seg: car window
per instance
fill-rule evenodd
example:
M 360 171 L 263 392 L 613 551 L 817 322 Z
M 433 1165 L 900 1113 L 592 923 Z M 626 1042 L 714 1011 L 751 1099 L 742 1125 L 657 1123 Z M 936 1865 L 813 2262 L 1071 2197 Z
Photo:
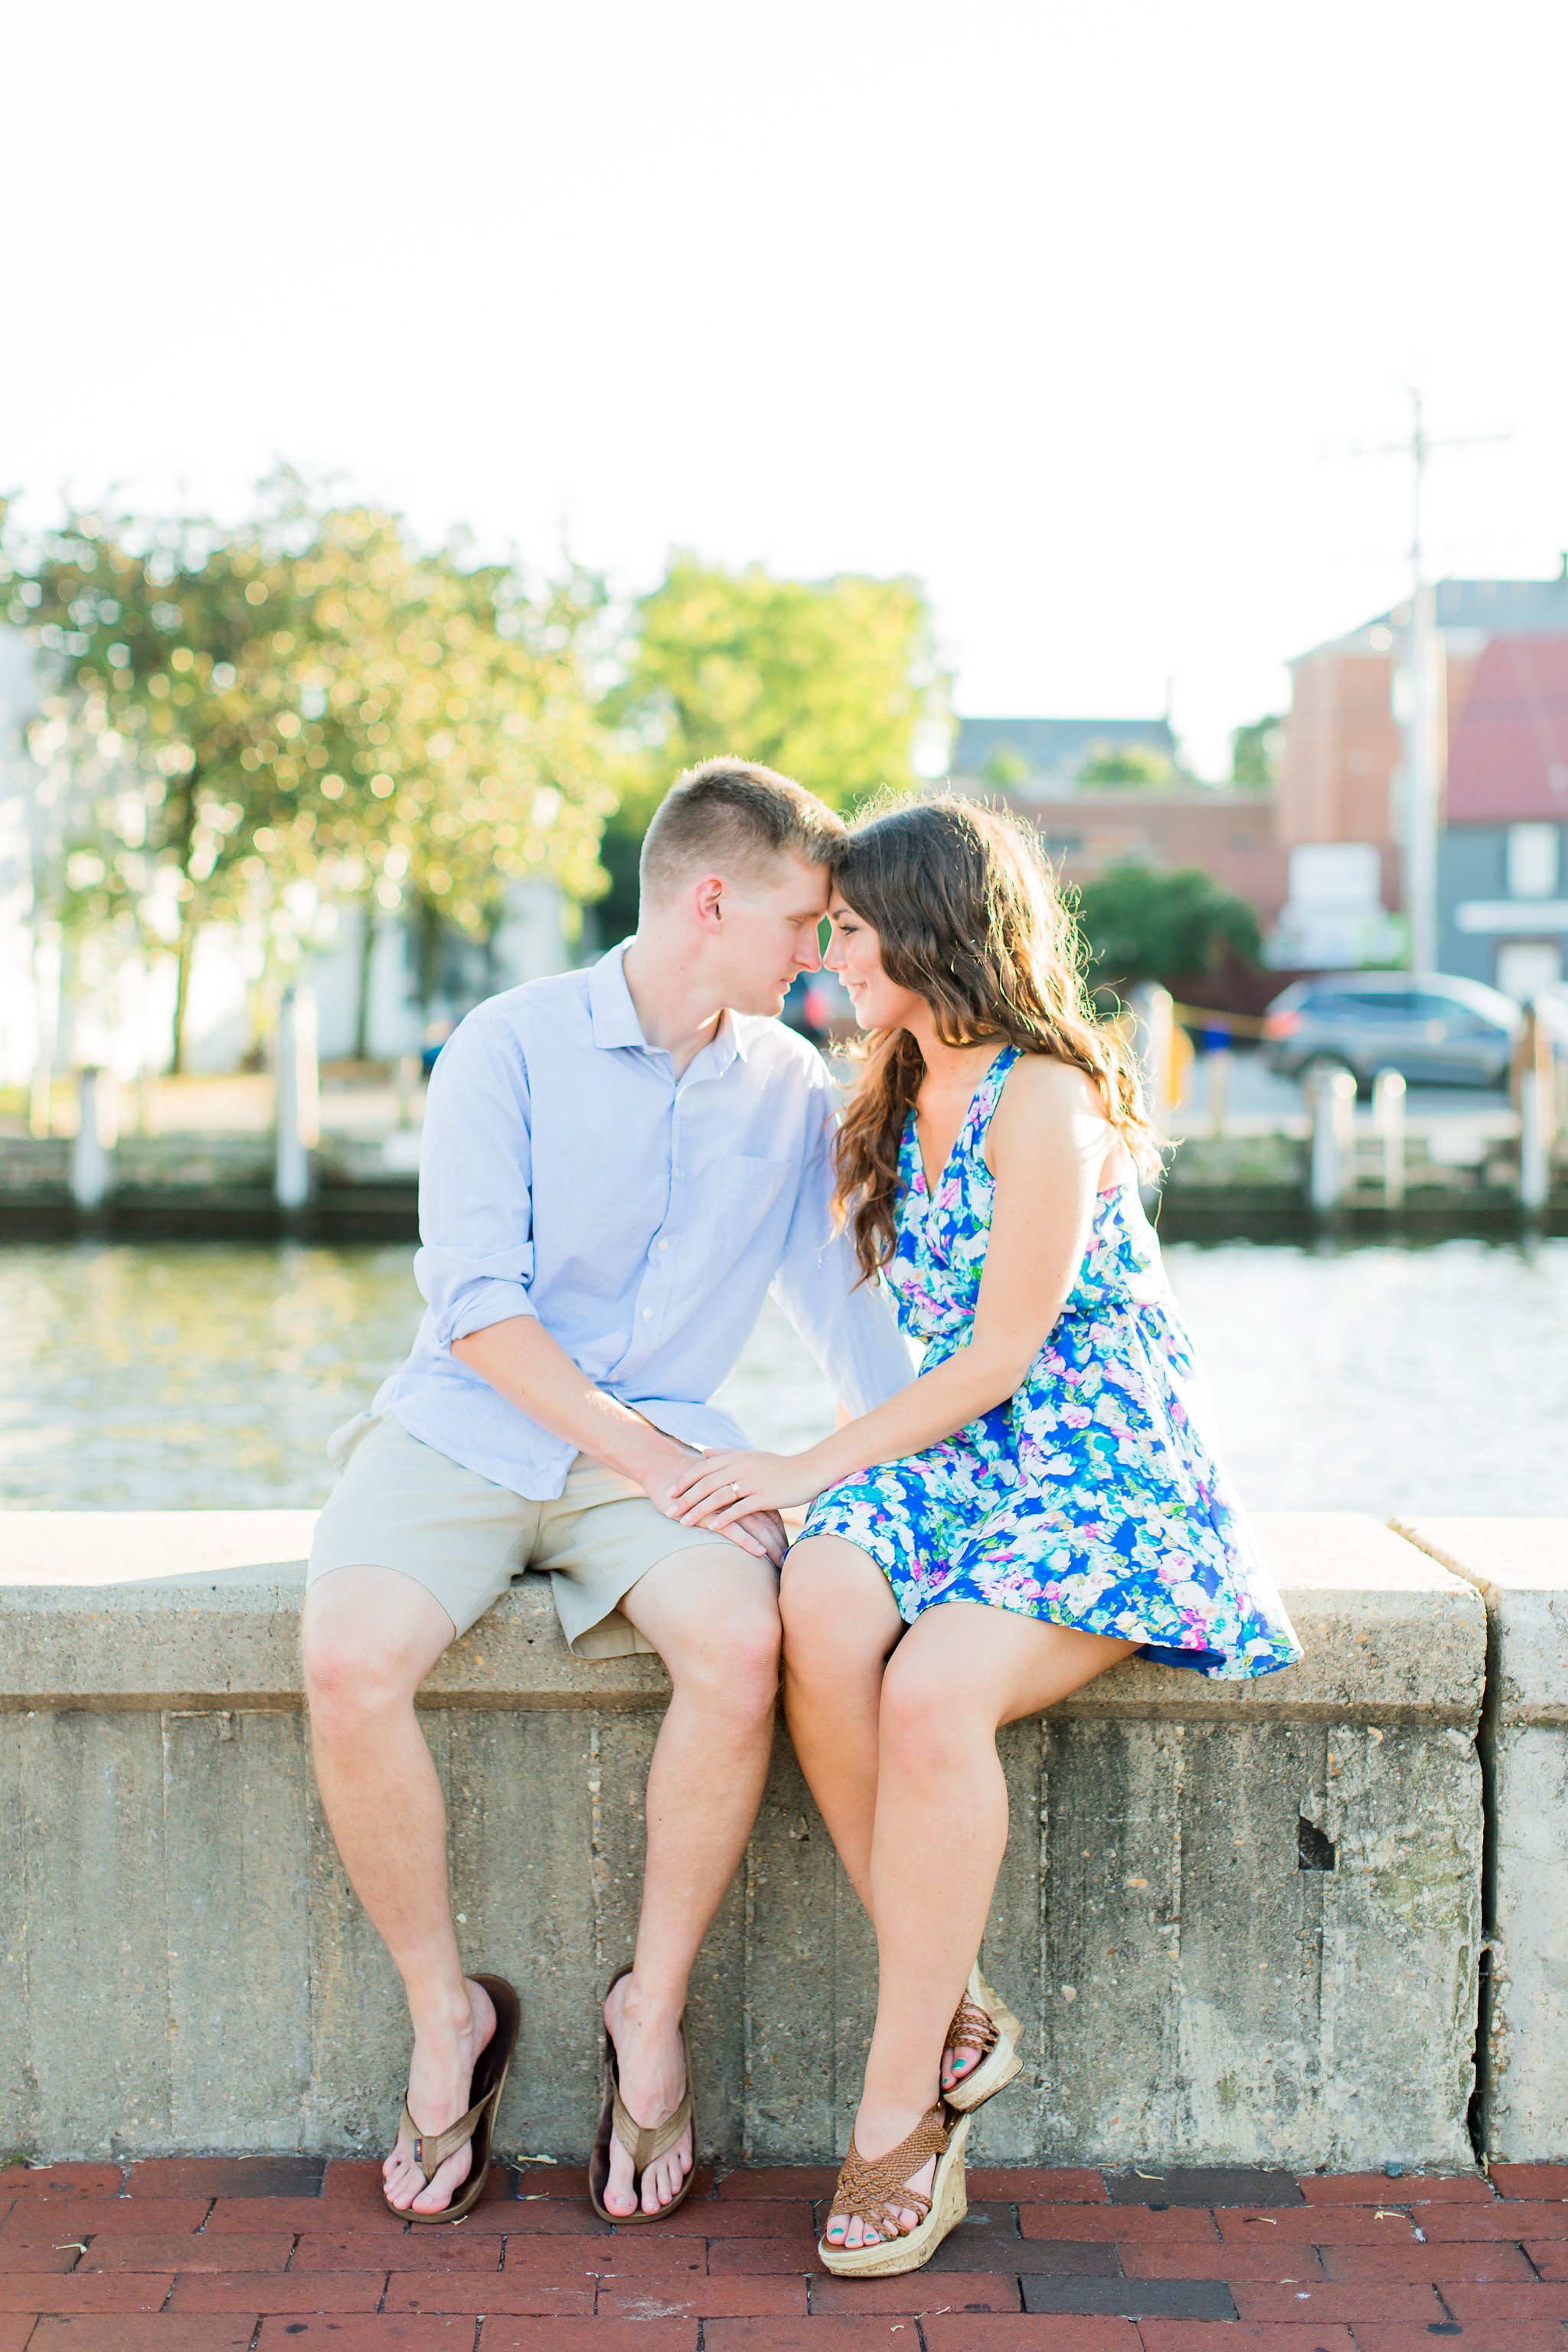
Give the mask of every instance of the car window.
M 1403 1020 L 1411 1017 L 1412 999 L 1409 991 L 1343 992 L 1337 1000 L 1349 1017 L 1363 1020 Z

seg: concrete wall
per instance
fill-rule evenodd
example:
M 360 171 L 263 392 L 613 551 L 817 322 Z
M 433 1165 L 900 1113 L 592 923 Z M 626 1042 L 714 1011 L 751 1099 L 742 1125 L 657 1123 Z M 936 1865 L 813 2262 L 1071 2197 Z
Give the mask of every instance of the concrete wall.
M 1474 1740 L 1484 1689 L 1486 1612 L 1471 1585 L 1369 1519 L 1266 1517 L 1259 1528 L 1308 1650 L 1301 1667 L 1245 1686 L 1132 1663 L 1004 1742 L 1014 1827 L 986 1945 L 988 1969 L 1027 2022 L 1026 2076 L 981 2116 L 975 2146 L 994 2159 L 1444 2166 L 1467 2162 L 1480 1928 L 1482 1780 Z M 0 2141 L 44 2158 L 204 2149 L 378 2149 L 395 2122 L 407 2042 L 395 1977 L 348 1890 L 314 1801 L 300 1708 L 295 1632 L 309 1513 L 0 1516 Z M 666 1685 L 655 1660 L 581 1664 L 563 1650 L 542 1580 L 528 1579 L 445 1660 L 426 1688 L 426 1727 L 448 1793 L 455 1895 L 470 1964 L 501 1969 L 520 1984 L 525 2021 L 499 2139 L 508 2150 L 581 2155 L 598 2108 L 595 1993 L 631 1945 L 642 1850 L 641 1791 Z M 726 2159 L 822 2160 L 842 2153 L 871 2021 L 873 1945 L 782 1736 L 756 1834 L 699 1965 L 692 2006 L 702 2143 Z
M 1437 1518 L 1413 1523 L 1405 1532 L 1482 1592 L 1489 1618 L 1489 1675 L 1480 1739 L 1489 1790 L 1485 1914 L 1488 1962 L 1483 1994 L 1479 2116 L 1483 2145 L 1490 2157 L 1519 2161 L 1559 2161 L 1568 2158 L 1568 1522 Z

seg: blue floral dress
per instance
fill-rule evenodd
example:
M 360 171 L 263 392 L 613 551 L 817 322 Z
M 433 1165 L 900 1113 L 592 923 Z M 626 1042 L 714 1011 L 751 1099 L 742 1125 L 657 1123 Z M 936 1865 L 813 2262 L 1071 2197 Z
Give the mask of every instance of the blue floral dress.
M 868 1469 L 826 1490 L 810 1507 L 804 1535 L 835 1534 L 856 1545 L 883 1570 L 906 1622 L 937 1603 L 966 1600 L 1140 1643 L 1142 1654 L 1221 1678 L 1243 1678 L 1292 1664 L 1301 1650 L 1218 1460 L 1206 1390 L 1163 1272 L 1156 1240 L 1131 1181 L 1098 1196 L 1087 1251 L 1060 1318 L 1016 1395 L 921 1454 Z M 935 1192 L 929 1197 L 911 1111 L 901 1143 L 897 1252 L 886 1270 L 902 1328 L 925 1345 L 924 1371 L 946 1360 L 968 1340 L 984 1267 L 995 1188 L 983 1146 L 1016 1048 L 1005 1047 L 981 1082 Z

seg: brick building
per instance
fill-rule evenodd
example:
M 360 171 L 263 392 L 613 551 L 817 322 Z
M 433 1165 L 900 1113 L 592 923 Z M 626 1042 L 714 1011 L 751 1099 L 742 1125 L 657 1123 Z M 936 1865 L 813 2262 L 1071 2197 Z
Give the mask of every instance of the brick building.
M 1526 995 L 1562 976 L 1568 937 L 1568 558 L 1556 580 L 1540 581 L 1444 580 L 1434 592 L 1444 759 L 1438 869 L 1441 967 Z M 1278 805 L 1279 844 L 1289 861 L 1289 887 L 1275 945 L 1280 961 L 1362 961 L 1387 911 L 1402 909 L 1404 719 L 1408 698 L 1408 605 L 1401 605 L 1295 660 Z

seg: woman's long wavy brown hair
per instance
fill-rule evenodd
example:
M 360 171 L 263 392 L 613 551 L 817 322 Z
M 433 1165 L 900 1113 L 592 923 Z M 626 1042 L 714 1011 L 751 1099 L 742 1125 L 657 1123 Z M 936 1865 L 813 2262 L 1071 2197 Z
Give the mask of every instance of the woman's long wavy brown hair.
M 920 995 L 931 1008 L 938 1037 L 953 1047 L 995 1041 L 1065 1061 L 1095 1079 L 1110 1122 L 1143 1173 L 1159 1166 L 1159 1145 L 1142 1105 L 1136 1065 L 1125 1036 L 1096 1018 L 1083 977 L 1083 947 L 1076 923 L 1029 835 L 1015 820 L 984 805 L 945 797 L 899 805 L 853 830 L 834 867 L 837 892 L 878 936 L 883 970 L 895 983 Z M 846 1106 L 837 1146 L 836 1214 L 849 1226 L 862 1275 L 872 1277 L 894 1255 L 900 1141 L 926 1066 L 912 1034 L 900 1031 L 873 1033 L 858 1045 L 865 1063 Z

